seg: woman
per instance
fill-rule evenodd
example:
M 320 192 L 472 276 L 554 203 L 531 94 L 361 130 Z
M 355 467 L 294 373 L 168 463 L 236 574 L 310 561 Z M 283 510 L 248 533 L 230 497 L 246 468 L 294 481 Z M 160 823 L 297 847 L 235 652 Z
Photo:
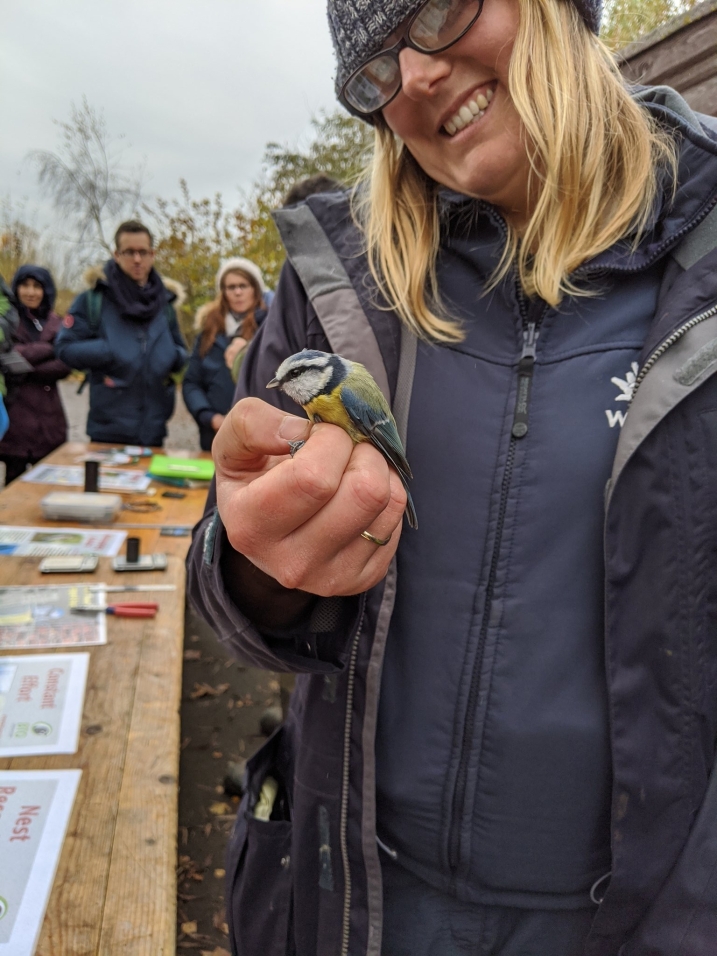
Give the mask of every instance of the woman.
M 56 289 L 51 273 L 47 269 L 34 265 L 22 265 L 12 279 L 12 291 L 19 305 L 19 323 L 14 335 L 14 348 L 32 368 L 24 374 L 7 376 L 7 401 L 10 425 L 0 444 L 0 459 L 6 465 L 5 484 L 9 483 L 24 473 L 28 466 L 34 464 L 67 440 L 67 422 L 57 383 L 72 370 L 55 356 L 54 342 L 62 323 L 61 317 L 53 311 Z
M 189 561 L 192 600 L 230 648 L 259 667 L 300 672 L 288 722 L 252 760 L 227 864 L 231 932 L 236 953 L 553 956 L 668 956 L 711 953 L 717 936 L 717 775 L 713 774 L 717 733 L 717 577 L 715 573 L 717 253 L 703 223 L 717 202 L 717 138 L 672 90 L 627 91 L 597 34 L 600 7 L 589 0 L 330 1 L 329 16 L 338 60 L 337 89 L 343 103 L 376 126 L 376 149 L 369 177 L 350 209 L 340 196 L 316 197 L 277 218 L 289 255 L 271 312 L 241 374 L 239 400 L 214 443 L 217 506 L 198 527 Z M 379 453 L 326 423 L 311 428 L 276 391 L 263 391 L 281 361 L 304 346 L 363 359 L 388 394 L 405 438 L 419 529 L 402 529 L 406 495 Z M 286 457 L 287 442 L 309 438 L 297 454 Z
M 215 435 L 232 405 L 236 378 L 233 374 L 234 367 L 240 363 L 247 346 L 267 314 L 264 299 L 266 291 L 261 272 L 255 264 L 245 258 L 233 258 L 223 264 L 216 275 L 217 298 L 199 309 L 196 319 L 197 327 L 200 331 L 183 382 L 183 396 L 186 405 L 199 427 L 201 448 L 206 451 L 210 450 Z

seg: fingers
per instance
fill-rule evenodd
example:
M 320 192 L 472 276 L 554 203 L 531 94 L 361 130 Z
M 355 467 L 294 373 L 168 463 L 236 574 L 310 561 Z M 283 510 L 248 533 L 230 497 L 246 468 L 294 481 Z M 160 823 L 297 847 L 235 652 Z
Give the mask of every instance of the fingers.
M 271 552 L 272 548 L 306 522 L 325 506 L 337 492 L 353 450 L 353 442 L 342 429 L 331 425 L 319 425 L 314 427 L 309 441 L 294 458 L 286 457 L 256 480 L 244 483 L 227 478 L 216 483 L 219 507 L 232 546 L 253 559 Z M 288 451 L 287 441 L 282 437 L 283 453 Z
M 329 502 L 310 520 L 289 537 L 271 557 L 277 564 L 279 579 L 285 587 L 298 588 L 322 595 L 354 594 L 365 590 L 382 579 L 398 545 L 406 496 L 400 479 L 377 451 L 366 443 L 356 447 L 339 489 Z M 378 546 L 361 537 L 363 530 L 368 530 L 381 540 L 391 538 L 386 546 Z
M 307 419 L 288 414 L 256 398 L 248 398 L 240 401 L 231 409 L 217 434 L 212 447 L 212 453 L 218 473 L 237 478 L 245 477 L 245 472 L 254 472 L 263 469 L 269 456 L 284 456 L 289 452 L 288 440 L 308 440 L 312 425 Z
M 245 399 L 232 409 L 217 434 L 212 450 L 217 470 L 217 496 L 219 509 L 231 546 L 286 587 L 322 595 L 357 594 L 381 581 L 397 548 L 407 496 L 399 477 L 378 451 L 367 442 L 355 446 L 343 429 L 323 423 L 313 427 L 306 420 L 287 414 L 257 399 Z M 379 546 L 360 537 L 365 529 L 381 540 L 391 538 L 387 546 Z M 289 441 L 305 440 L 307 444 L 292 458 L 288 456 Z

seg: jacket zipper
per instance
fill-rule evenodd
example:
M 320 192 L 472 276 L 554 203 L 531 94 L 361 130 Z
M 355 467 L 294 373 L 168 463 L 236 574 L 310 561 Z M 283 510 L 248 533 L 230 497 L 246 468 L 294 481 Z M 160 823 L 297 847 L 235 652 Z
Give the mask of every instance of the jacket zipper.
M 352 643 L 349 661 L 342 770 L 342 783 L 340 813 L 340 845 L 344 877 L 344 904 L 343 908 L 341 956 L 348 956 L 350 928 L 350 917 L 352 888 L 347 838 L 350 768 L 350 750 L 352 723 L 352 713 L 356 666 L 359 643 L 363 627 L 366 599 L 365 594 L 361 602 L 359 624 Z
M 495 538 L 486 590 L 485 604 L 471 681 L 461 742 L 460 758 L 453 795 L 448 850 L 449 864 L 453 872 L 458 868 L 460 857 L 460 830 L 465 808 L 465 792 L 472 740 L 474 735 L 478 693 L 483 667 L 483 659 L 488 630 L 507 507 L 507 501 L 512 481 L 517 443 L 527 435 L 529 426 L 528 417 L 539 331 L 546 306 L 533 321 L 529 319 L 524 296 L 518 285 L 518 295 L 523 323 L 523 344 L 518 366 L 518 382 L 509 447 L 502 479 Z
M 639 373 L 633 389 L 632 398 L 633 400 L 638 388 L 648 373 L 662 355 L 688 331 L 703 321 L 717 314 L 717 304 L 694 317 L 674 331 L 648 358 Z

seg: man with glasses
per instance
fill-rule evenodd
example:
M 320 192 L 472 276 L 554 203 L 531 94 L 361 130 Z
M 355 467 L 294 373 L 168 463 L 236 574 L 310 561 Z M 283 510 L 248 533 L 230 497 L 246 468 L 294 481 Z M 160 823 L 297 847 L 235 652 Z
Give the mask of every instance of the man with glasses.
M 70 367 L 85 370 L 90 384 L 90 406 L 86 430 L 91 440 L 116 444 L 161 446 L 166 435 L 166 424 L 174 410 L 175 384 L 171 376 L 185 365 L 188 353 L 174 313 L 184 292 L 178 284 L 162 279 L 154 268 L 155 255 L 152 234 L 142 223 L 133 220 L 122 223 L 116 231 L 114 256 L 99 269 L 92 269 L 85 275 L 91 288 L 77 297 L 71 306 L 57 341 L 57 353 Z

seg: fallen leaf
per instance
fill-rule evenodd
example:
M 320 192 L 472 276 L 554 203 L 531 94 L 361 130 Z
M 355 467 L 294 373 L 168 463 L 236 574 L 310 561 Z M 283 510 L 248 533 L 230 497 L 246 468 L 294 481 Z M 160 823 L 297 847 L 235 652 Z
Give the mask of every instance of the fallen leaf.
M 185 651 L 183 656 L 185 661 L 197 661 L 201 659 L 201 651 L 199 650 L 190 649 Z
M 222 947 L 217 947 L 211 951 L 205 950 L 201 951 L 201 956 L 230 956 L 230 953 Z
M 202 882 L 204 878 L 202 873 L 194 872 L 190 874 L 190 875 L 192 879 L 198 882 Z
M 230 686 L 228 683 L 218 685 L 217 687 L 212 687 L 211 685 L 204 683 L 195 683 L 193 691 L 189 695 L 189 699 L 196 699 L 208 696 L 217 697 L 226 692 Z
M 190 636 L 190 640 L 194 643 L 196 643 L 200 641 L 200 640 L 199 636 L 195 635 Z
M 228 936 L 229 934 L 228 923 L 224 922 L 221 927 L 223 933 Z M 229 954 L 226 955 L 229 956 Z
M 190 921 L 181 924 L 181 931 L 188 935 L 192 935 L 197 933 L 197 921 Z
M 205 824 L 203 830 L 205 837 L 209 837 L 212 831 L 212 825 L 210 821 L 209 823 Z
M 209 808 L 209 812 L 216 816 L 223 815 L 227 815 L 232 813 L 232 809 L 231 805 L 225 802 L 217 802 L 212 804 Z
M 273 679 L 268 682 L 268 689 L 276 693 L 280 692 L 280 684 L 278 680 Z
M 219 759 L 223 757 L 223 752 L 219 751 L 213 751 L 212 753 L 212 757 L 216 759 Z
M 214 876 L 219 879 L 226 877 L 226 873 L 225 869 L 218 868 L 220 869 L 214 869 Z

